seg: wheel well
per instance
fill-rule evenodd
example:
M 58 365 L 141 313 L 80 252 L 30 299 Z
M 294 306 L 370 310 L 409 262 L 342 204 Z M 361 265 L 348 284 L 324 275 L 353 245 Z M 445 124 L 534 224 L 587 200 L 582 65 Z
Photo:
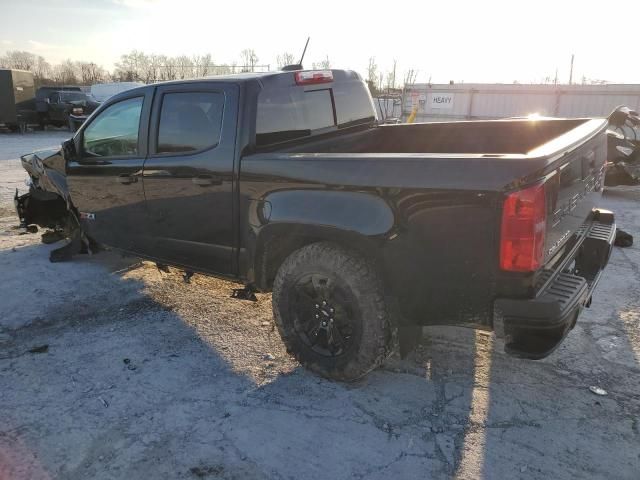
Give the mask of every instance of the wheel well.
M 279 268 L 290 254 L 310 244 L 321 242 L 329 242 L 354 251 L 366 257 L 377 259 L 379 253 L 372 241 L 365 238 L 355 238 L 350 235 L 346 234 L 341 236 L 332 235 L 330 239 L 321 235 L 275 235 L 263 243 L 262 247 L 257 250 L 255 263 L 256 271 L 256 286 L 263 291 L 270 291 Z

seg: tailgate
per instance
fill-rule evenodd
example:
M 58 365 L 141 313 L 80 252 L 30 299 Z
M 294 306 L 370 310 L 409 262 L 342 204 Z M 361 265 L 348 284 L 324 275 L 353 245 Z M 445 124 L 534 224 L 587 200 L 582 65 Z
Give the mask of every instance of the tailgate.
M 607 147 L 607 138 L 604 128 L 582 144 L 564 153 L 559 161 L 559 165 L 546 185 L 548 208 L 544 263 L 546 264 L 556 256 L 573 236 L 590 217 L 592 212 L 601 196 L 604 183 Z

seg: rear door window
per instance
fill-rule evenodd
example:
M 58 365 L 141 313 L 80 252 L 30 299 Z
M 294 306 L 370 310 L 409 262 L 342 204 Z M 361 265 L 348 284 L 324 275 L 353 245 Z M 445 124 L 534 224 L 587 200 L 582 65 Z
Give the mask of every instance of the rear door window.
M 181 92 L 177 93 L 168 93 L 163 96 L 159 122 L 156 153 L 161 154 L 194 152 L 214 147 L 220 142 L 224 103 L 224 95 L 219 92 Z
M 283 88 L 281 89 L 265 90 L 260 93 L 258 103 L 256 129 L 256 141 L 258 146 L 266 145 L 311 135 L 313 132 L 336 126 L 331 89 L 324 89 L 305 91 L 300 88 Z

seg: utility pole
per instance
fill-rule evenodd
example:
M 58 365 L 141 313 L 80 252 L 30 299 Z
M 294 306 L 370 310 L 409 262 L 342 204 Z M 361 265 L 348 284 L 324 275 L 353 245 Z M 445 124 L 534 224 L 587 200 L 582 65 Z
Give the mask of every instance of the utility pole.
M 572 54 L 571 57 L 570 70 L 569 85 L 573 84 L 572 83 L 573 72 L 574 60 L 574 54 Z

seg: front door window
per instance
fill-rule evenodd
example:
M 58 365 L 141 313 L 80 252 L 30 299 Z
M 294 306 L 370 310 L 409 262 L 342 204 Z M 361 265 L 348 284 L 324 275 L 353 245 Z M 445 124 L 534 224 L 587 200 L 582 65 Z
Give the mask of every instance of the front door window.
M 136 97 L 113 104 L 99 114 L 84 131 L 82 144 L 85 155 L 92 157 L 138 156 L 138 134 L 143 102 L 143 97 Z

